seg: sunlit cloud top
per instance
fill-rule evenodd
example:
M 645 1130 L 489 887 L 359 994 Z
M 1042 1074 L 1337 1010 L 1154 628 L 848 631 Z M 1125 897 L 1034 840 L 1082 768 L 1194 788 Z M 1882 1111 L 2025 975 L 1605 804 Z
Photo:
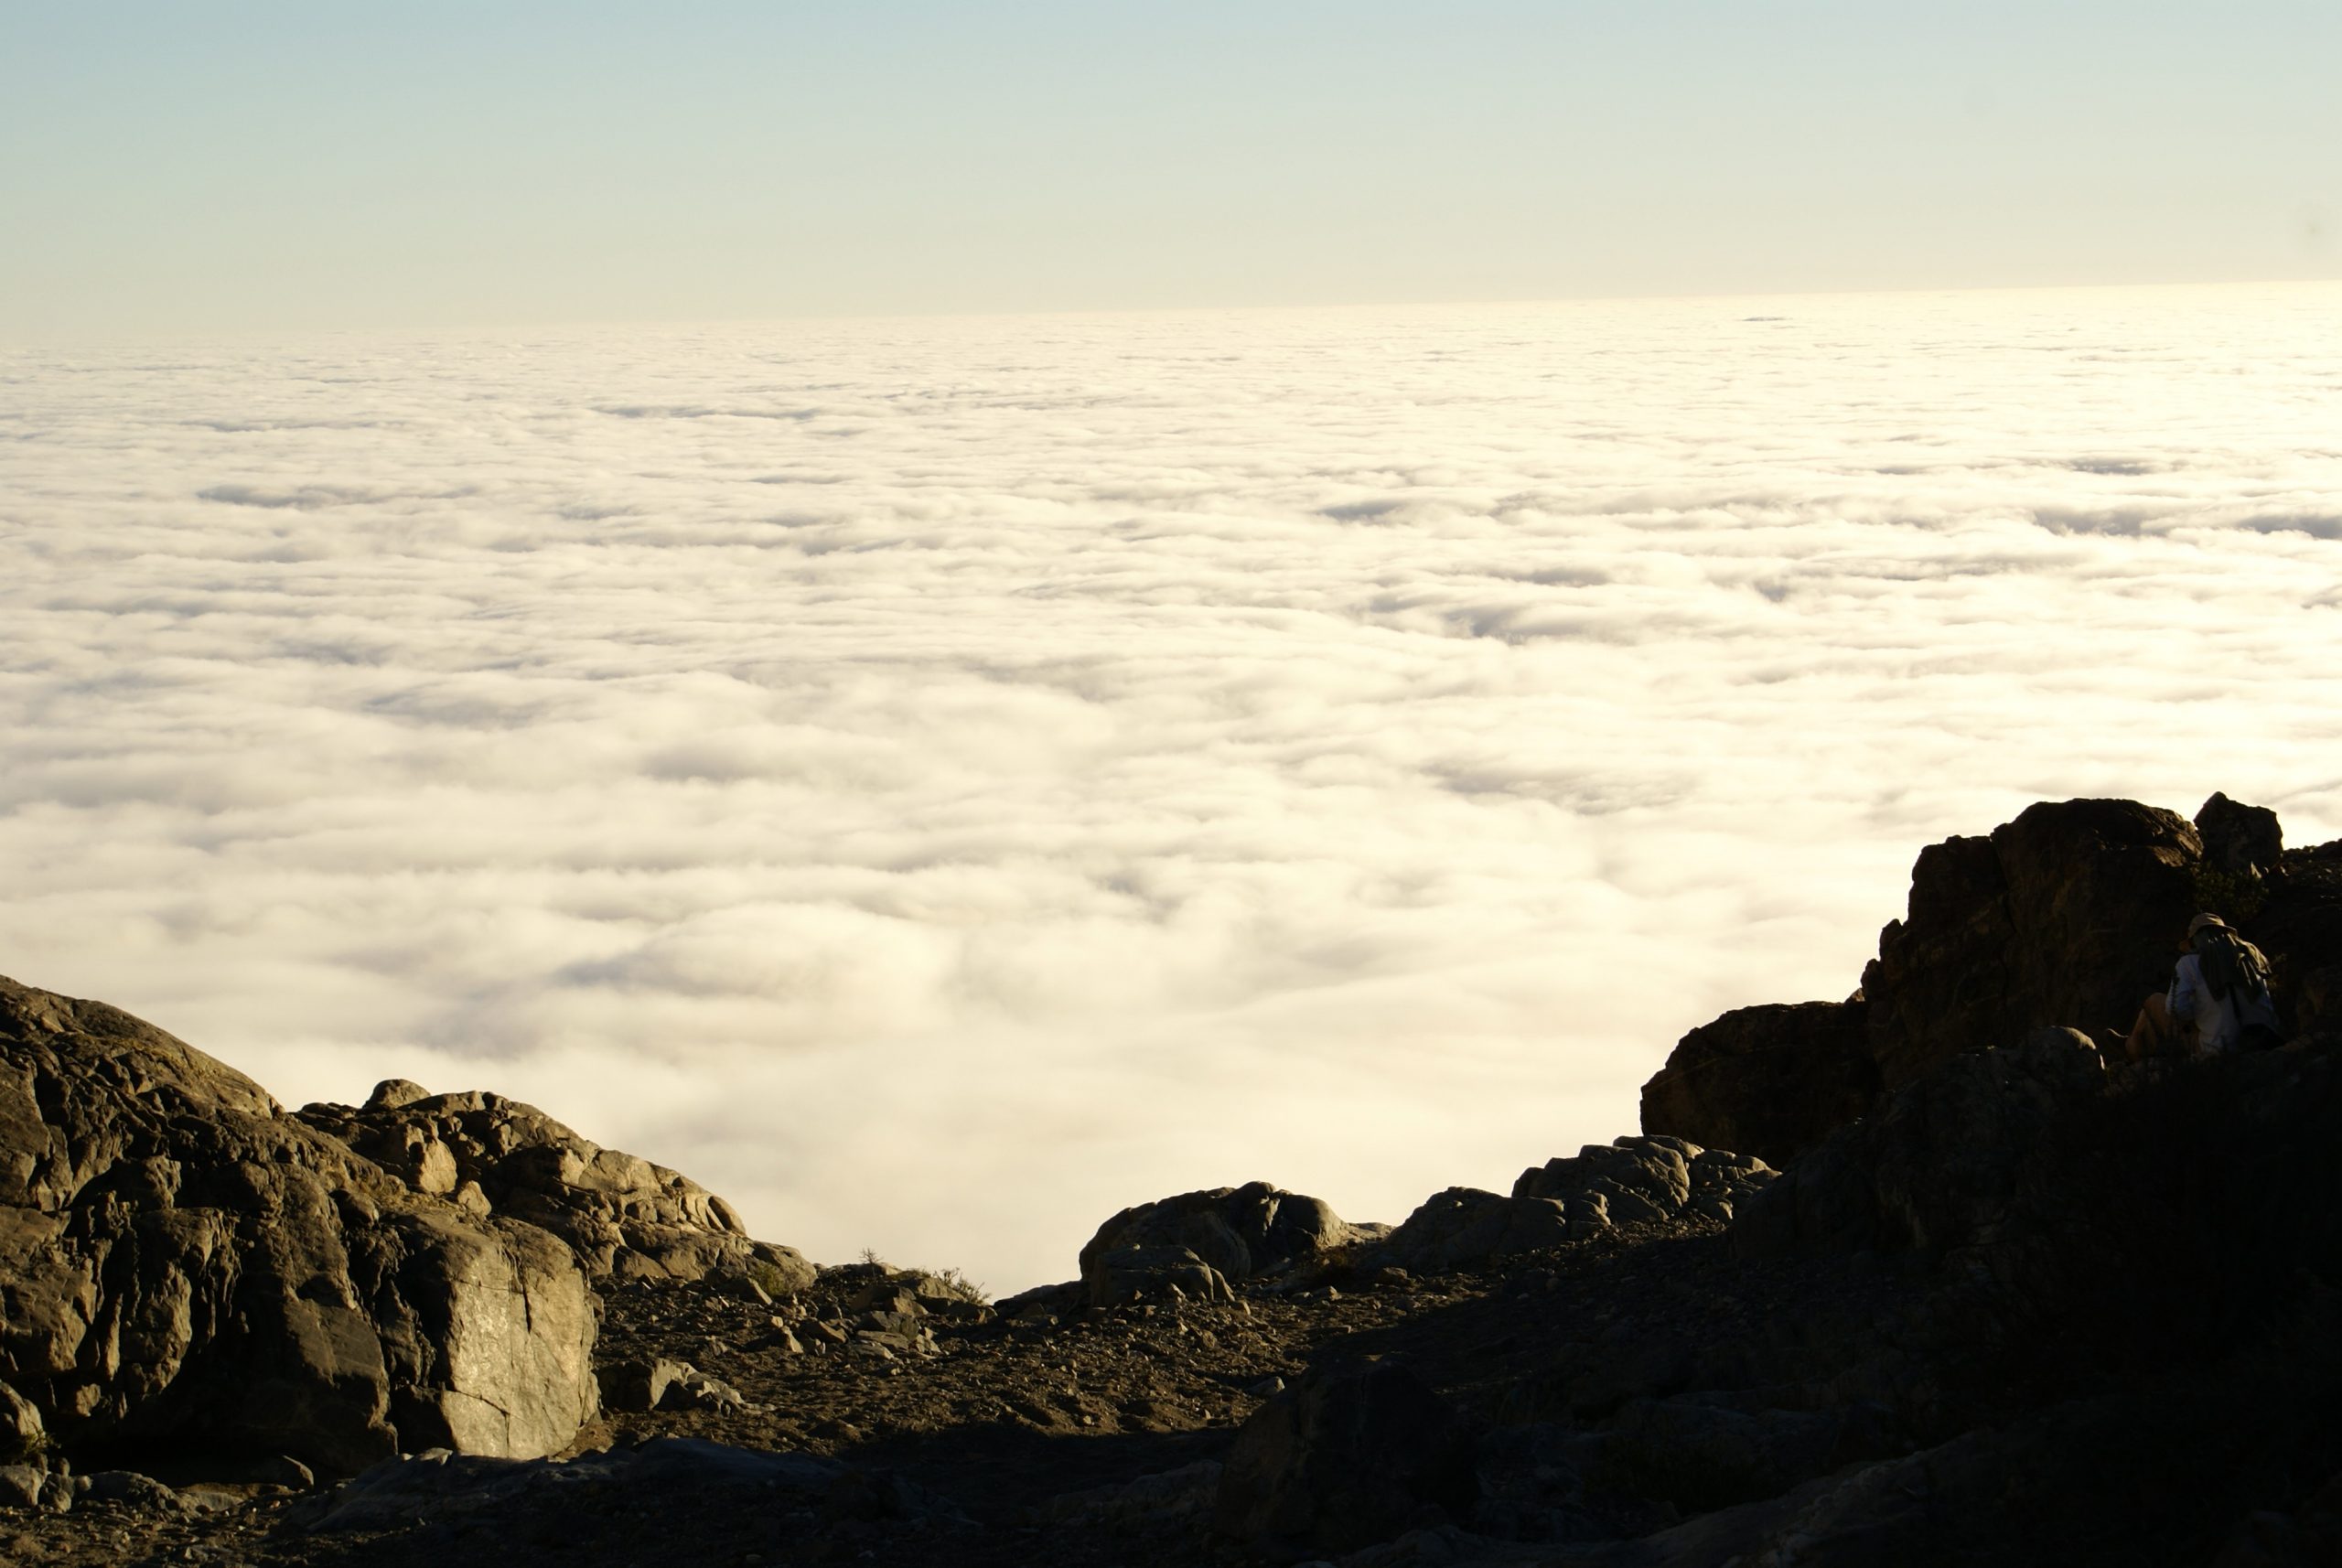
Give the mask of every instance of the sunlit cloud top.
M 360 1097 L 381 1076 L 513 1093 L 724 1192 L 762 1234 L 838 1262 L 866 1246 L 1014 1286 L 1065 1276 L 1090 1227 L 1123 1205 L 1193 1187 L 1266 1177 L 1385 1221 L 1448 1184 L 1505 1185 L 1521 1167 L 1633 1127 L 1636 1089 L 1682 1031 L 1732 1004 L 1846 994 L 1925 842 L 1993 826 L 2036 798 L 2119 793 L 2192 811 L 2214 789 L 2279 810 L 2296 842 L 2342 833 L 2342 288 L 2282 288 L 1153 315 L 568 333 L 406 335 L 0 356 L 0 973 L 128 1006 L 249 1070 L 287 1100 Z

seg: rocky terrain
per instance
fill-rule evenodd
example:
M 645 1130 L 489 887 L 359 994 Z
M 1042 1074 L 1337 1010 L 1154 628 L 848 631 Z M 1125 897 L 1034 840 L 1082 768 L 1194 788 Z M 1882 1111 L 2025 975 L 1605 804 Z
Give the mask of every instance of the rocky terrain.
M 1688 1034 L 1645 1090 L 1642 1131 L 1530 1167 L 1506 1194 L 1448 1188 L 1395 1225 L 1363 1225 L 1264 1182 L 1172 1197 L 1106 1218 L 1063 1283 L 991 1303 L 954 1275 L 867 1262 L 823 1268 L 746 1233 L 730 1208 L 683 1176 L 593 1143 L 516 1101 L 388 1081 L 363 1105 L 285 1109 L 233 1070 L 117 1010 L 0 982 L 0 1563 L 544 1563 L 1403 1564 L 2325 1563 L 2342 1560 L 2342 1214 L 2332 1173 L 2342 1113 L 2342 843 L 2286 851 L 2274 816 L 2215 796 L 2193 820 L 2127 801 L 2064 801 L 1920 853 L 1909 903 L 1848 1000 L 1742 1008 Z M 2198 908 L 2219 909 L 2274 959 L 2288 1043 L 2226 1059 L 2131 1063 L 2111 1049 Z

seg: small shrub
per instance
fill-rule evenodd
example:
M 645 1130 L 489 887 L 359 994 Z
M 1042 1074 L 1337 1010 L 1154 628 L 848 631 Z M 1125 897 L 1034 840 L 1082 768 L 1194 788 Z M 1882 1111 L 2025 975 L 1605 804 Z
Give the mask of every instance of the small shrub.
M 2260 912 L 2266 898 L 2266 886 L 2259 871 L 2251 866 L 2232 874 L 2206 867 L 2199 867 L 2191 874 L 2192 888 L 2197 908 L 2218 914 L 2233 924 L 2248 921 Z
M 989 1294 L 982 1283 L 969 1278 L 957 1267 L 946 1267 L 934 1272 L 934 1277 L 940 1280 L 956 1294 L 975 1305 L 990 1305 Z

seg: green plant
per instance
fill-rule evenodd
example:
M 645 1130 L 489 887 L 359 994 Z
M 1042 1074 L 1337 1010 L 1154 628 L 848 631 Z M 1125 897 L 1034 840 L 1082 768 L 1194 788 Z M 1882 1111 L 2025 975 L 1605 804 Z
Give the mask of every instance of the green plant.
M 934 1272 L 934 1277 L 940 1280 L 956 1294 L 967 1301 L 978 1305 L 989 1305 L 990 1299 L 988 1292 L 981 1283 L 969 1278 L 957 1267 L 947 1267 Z
M 2224 872 L 2200 865 L 2191 873 L 2192 891 L 2197 908 L 2218 914 L 2233 923 L 2249 920 L 2260 912 L 2266 898 L 2266 886 L 2257 868 L 2248 866 L 2238 872 Z
M 52 1445 L 52 1441 L 46 1430 L 22 1434 L 11 1431 L 0 1434 L 0 1464 L 35 1464 Z

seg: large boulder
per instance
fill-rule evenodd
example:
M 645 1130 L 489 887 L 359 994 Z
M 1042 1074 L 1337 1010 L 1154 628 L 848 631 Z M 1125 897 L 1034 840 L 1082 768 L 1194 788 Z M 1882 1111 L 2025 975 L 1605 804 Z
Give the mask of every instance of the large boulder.
M 1915 865 L 1907 918 L 1887 925 L 1864 977 L 1870 1048 L 1885 1089 L 1897 1089 L 1956 1055 L 2007 1044 L 2044 1026 L 2127 1026 L 2144 994 L 2165 987 L 2197 900 L 2202 848 L 2196 828 L 2175 813 L 2127 800 L 2080 800 L 2033 805 L 1985 838 L 1954 838 L 1923 851 Z
M 587 1283 L 564 1245 L 535 1226 L 473 1215 L 445 1198 L 420 1196 L 338 1141 L 290 1117 L 252 1080 L 127 1014 L 0 980 L 0 1380 L 37 1410 L 47 1437 L 73 1454 L 196 1454 L 221 1461 L 289 1455 L 325 1473 L 346 1473 L 404 1447 L 527 1457 L 563 1447 L 597 1407 L 590 1361 L 596 1329 Z
M 2233 877 L 2255 875 L 2276 870 L 2282 863 L 2283 844 L 2282 826 L 2274 811 L 2237 802 L 2217 790 L 2200 808 L 2193 820 L 2202 843 L 2205 864 L 2215 874 Z
M 1369 1262 L 1428 1273 L 1480 1266 L 1503 1258 L 1557 1246 L 1586 1231 L 1584 1226 L 1574 1230 L 1565 1205 L 1549 1198 L 1511 1197 L 1468 1187 L 1451 1187 L 1426 1198 L 1368 1258 Z
M 433 1095 L 405 1079 L 380 1083 L 363 1107 L 313 1103 L 297 1113 L 298 1120 L 339 1140 L 396 1176 L 414 1193 L 446 1197 L 475 1210 L 526 1220 L 567 1240 L 592 1278 L 695 1280 L 716 1269 L 758 1274 L 768 1292 L 800 1292 L 812 1284 L 815 1268 L 793 1249 L 754 1240 L 727 1202 L 678 1173 L 631 1155 L 596 1145 L 532 1106 L 485 1091 Z
M 1477 1496 L 1473 1437 L 1460 1415 L 1418 1374 L 1397 1361 L 1313 1371 L 1297 1388 L 1273 1398 L 1241 1429 L 1223 1468 L 1214 1513 L 1217 1530 L 1262 1551 L 1346 1552 L 1391 1537 L 1412 1528 L 1466 1518 Z
M 1316 1262 L 1382 1230 L 1348 1225 L 1326 1202 L 1256 1182 L 1239 1187 L 1190 1192 L 1123 1209 L 1105 1222 L 1080 1251 L 1080 1275 L 1093 1307 L 1106 1307 L 1176 1285 L 1184 1295 L 1224 1295 L 1234 1283 Z
M 1665 1134 L 1749 1154 L 1777 1165 L 1795 1157 L 1837 1126 L 1865 1113 L 1878 1094 L 1881 1075 L 1869 1049 L 1868 1004 L 1860 999 L 1848 1002 L 1760 1005 L 1735 1009 L 1686 1034 L 1641 1092 L 1641 1124 L 1646 1133 Z

